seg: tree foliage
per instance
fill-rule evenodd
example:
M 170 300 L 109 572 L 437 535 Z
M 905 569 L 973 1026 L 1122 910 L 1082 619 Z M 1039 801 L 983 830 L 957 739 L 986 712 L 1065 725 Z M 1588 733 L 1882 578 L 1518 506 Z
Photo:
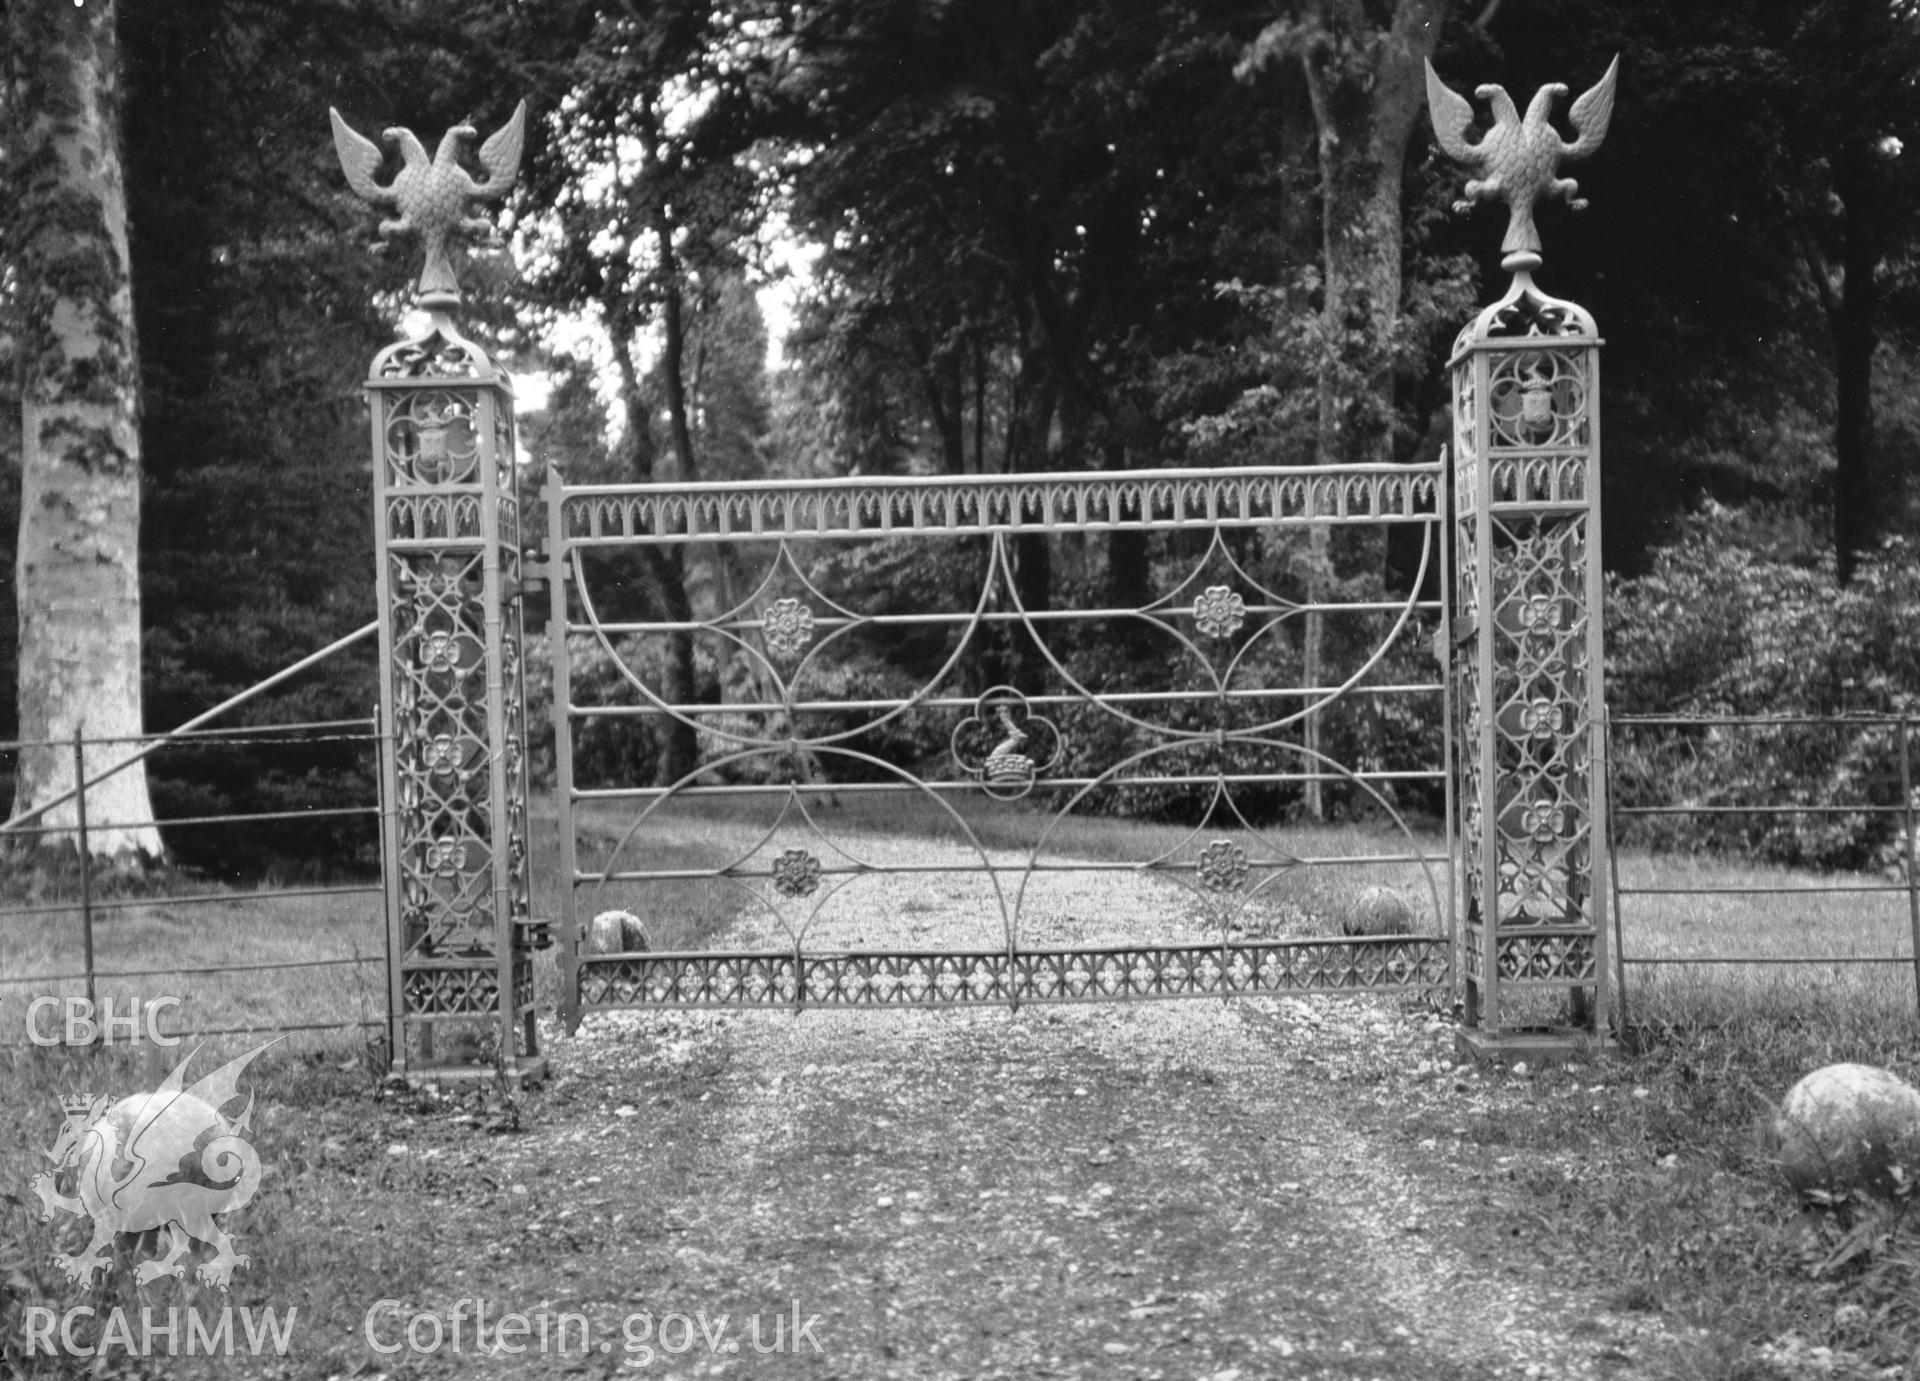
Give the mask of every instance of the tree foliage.
M 1807 566 L 1748 551 L 1736 514 L 1716 508 L 1689 522 L 1681 540 L 1658 551 L 1647 573 L 1612 587 L 1608 613 L 1608 698 L 1612 713 L 1751 718 L 1774 722 L 1615 728 L 1615 784 L 1621 806 L 1763 807 L 1763 812 L 1667 817 L 1635 823 L 1634 838 L 1676 847 L 1736 850 L 1792 865 L 1835 867 L 1891 866 L 1899 861 L 1898 816 L 1831 812 L 1832 805 L 1900 806 L 1903 800 L 1901 731 L 1885 719 L 1920 709 L 1920 652 L 1910 634 L 1920 610 L 1920 568 L 1906 539 L 1891 539 L 1859 565 L 1854 579 L 1842 587 L 1832 558 Z M 1787 805 L 1823 808 L 1811 814 L 1764 813 Z
M 146 728 L 176 725 L 372 618 L 371 517 L 365 425 L 359 387 L 371 355 L 390 338 L 408 272 L 403 254 L 369 255 L 369 212 L 343 188 L 325 138 L 327 105 L 337 103 L 368 125 L 409 124 L 429 131 L 466 111 L 489 109 L 489 88 L 518 81 L 494 55 L 514 52 L 513 16 L 489 5 L 392 6 L 356 0 L 186 0 L 120 6 L 126 185 L 141 388 L 142 496 L 141 553 Z M 372 802 L 371 752 L 363 745 L 331 742 L 268 753 L 167 750 L 152 761 L 156 807 L 163 818 L 249 808 Z M 376 698 L 371 649 L 364 646 L 226 721 L 239 724 L 370 716 Z M 167 837 L 180 863 L 228 871 L 342 855 L 334 831 L 283 825 L 246 843 L 204 828 Z M 0 693 L 0 733 L 20 723 L 9 677 Z M 369 828 L 343 851 L 367 861 Z M 7 321 L 10 342 L 25 324 L 18 314 Z
M 1456 90 L 1498 80 L 1522 100 L 1546 80 L 1585 86 L 1621 53 L 1620 101 L 1605 149 L 1578 172 L 1591 211 L 1547 210 L 1544 287 L 1592 308 L 1606 336 L 1605 530 L 1609 565 L 1664 580 L 1711 549 L 1768 579 L 1824 569 L 1896 604 L 1881 539 L 1917 532 L 1915 161 L 1920 158 L 1919 22 L 1906 0 L 1743 0 L 1689 9 L 1595 0 L 1574 10 L 1523 0 L 1461 8 L 1438 0 L 1298 0 L 1257 8 L 1215 0 L 746 1 L 725 7 L 604 0 L 181 0 L 123 7 L 126 172 L 140 375 L 146 704 L 149 728 L 171 725 L 372 617 L 371 542 L 360 376 L 396 320 L 410 276 L 406 252 L 369 253 L 370 216 L 342 187 L 324 136 L 329 103 L 366 129 L 490 120 L 527 94 L 537 124 L 514 216 L 525 283 L 478 264 L 476 322 L 520 365 L 552 365 L 558 387 L 529 444 L 579 478 L 726 480 L 758 473 L 959 473 L 1432 457 L 1444 434 L 1444 357 L 1470 307 L 1503 289 L 1491 222 L 1448 211 L 1462 175 L 1434 155 L 1411 78 L 1428 53 Z M 1169 552 L 1135 533 L 1061 547 L 1024 539 L 1015 557 L 1023 602 L 1143 598 Z M 317 750 L 275 784 L 257 760 L 156 768 L 161 814 L 299 794 L 323 778 L 368 795 L 365 761 Z M 633 608 L 705 613 L 745 595 L 755 571 L 661 556 L 610 574 Z M 1261 574 L 1285 591 L 1398 588 L 1412 563 L 1393 548 L 1309 553 L 1276 543 Z M 764 327 L 749 308 L 781 238 L 813 247 L 785 370 L 763 378 Z M 375 700 L 370 649 L 261 706 L 256 718 L 365 716 Z M 681 645 L 646 664 L 693 699 L 751 690 Z M 1698 699 L 1627 638 L 1630 700 Z M 648 772 L 675 777 L 700 751 L 687 737 L 649 750 Z M 28 327 L 13 272 L 0 278 L 10 359 Z M 583 321 L 601 333 L 602 354 L 538 354 Z M 848 676 L 910 675 L 883 652 Z M 1689 525 L 1709 504 L 1739 510 L 1737 524 Z M 20 723 L 0 674 L 0 728 Z

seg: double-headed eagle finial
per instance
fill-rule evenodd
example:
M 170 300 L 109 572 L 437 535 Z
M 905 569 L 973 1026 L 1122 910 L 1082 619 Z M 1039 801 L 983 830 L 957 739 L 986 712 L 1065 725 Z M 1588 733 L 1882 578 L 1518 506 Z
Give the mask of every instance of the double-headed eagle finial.
M 417 287 L 421 306 L 444 309 L 459 304 L 460 290 L 448 250 L 450 238 L 458 234 L 488 234 L 492 227 L 486 219 L 471 214 L 474 203 L 500 200 L 516 181 L 523 148 L 527 106 L 523 99 L 508 122 L 479 146 L 477 158 L 487 178 L 477 182 L 459 163 L 462 141 L 479 136 L 474 126 L 465 123 L 448 128 L 433 159 L 410 130 L 395 127 L 383 131 L 384 140 L 398 145 L 404 164 L 391 183 L 383 187 L 374 178 L 384 158 L 380 146 L 351 129 L 336 109 L 330 109 L 336 151 L 349 184 L 358 195 L 375 205 L 396 207 L 400 215 L 379 224 L 382 237 L 413 230 L 421 237 L 426 257 Z
M 1532 210 L 1542 196 L 1560 197 L 1575 211 L 1586 208 L 1575 180 L 1557 176 L 1560 161 L 1592 155 L 1605 139 L 1612 112 L 1619 61 L 1617 55 L 1599 82 L 1574 101 L 1568 115 L 1578 137 L 1570 142 L 1563 139 L 1549 122 L 1553 103 L 1568 93 L 1568 86 L 1556 82 L 1538 88 L 1523 120 L 1503 86 L 1481 84 L 1474 94 L 1490 102 L 1496 122 L 1477 142 L 1468 142 L 1465 134 L 1474 117 L 1471 103 L 1442 83 L 1430 62 L 1425 66 L 1429 109 L 1438 144 L 1453 159 L 1471 165 L 1481 176 L 1466 183 L 1466 199 L 1455 204 L 1456 211 L 1465 211 L 1474 201 L 1505 200 L 1511 211 L 1503 246 L 1505 269 L 1530 270 L 1539 266 L 1542 248 Z

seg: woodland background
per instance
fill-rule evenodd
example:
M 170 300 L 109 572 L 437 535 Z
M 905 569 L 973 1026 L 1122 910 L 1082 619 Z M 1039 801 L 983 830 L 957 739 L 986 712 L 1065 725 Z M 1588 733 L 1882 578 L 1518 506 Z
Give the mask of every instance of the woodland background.
M 124 0 L 118 21 L 125 68 L 124 143 L 142 389 L 145 709 L 150 729 L 168 728 L 373 617 L 371 500 L 361 379 L 402 312 L 414 262 L 407 248 L 369 252 L 373 215 L 345 190 L 327 131 L 330 104 L 364 132 L 406 125 L 430 144 L 459 115 L 490 133 L 525 95 L 535 115 L 511 221 L 520 272 L 484 256 L 468 272 L 475 327 L 518 370 L 552 374 L 549 406 L 521 421 L 536 470 L 556 461 L 575 479 L 1057 470 L 1431 458 L 1445 437 L 1445 356 L 1473 309 L 1500 292 L 1498 212 L 1451 213 L 1464 174 L 1437 156 L 1422 112 L 1383 184 L 1397 193 L 1398 227 L 1373 221 L 1342 179 L 1382 173 L 1343 160 L 1378 119 L 1391 34 L 1412 15 L 1442 21 L 1433 62 L 1457 91 L 1499 80 L 1522 106 L 1542 81 L 1586 89 L 1621 54 L 1620 98 L 1605 148 L 1576 175 L 1592 209 L 1546 212 L 1544 288 L 1592 309 L 1606 337 L 1604 495 L 1612 711 L 1903 713 L 1920 705 L 1920 214 L 1920 19 L 1889 0 L 1500 0 L 1463 7 L 1439 1 L 807 0 L 760 4 L 322 0 Z M 1742 790 L 1813 800 L 1846 780 L 1877 800 L 1899 792 L 1883 739 L 1828 730 L 1728 742 L 1675 737 L 1623 778 L 1702 801 Z M 290 754 L 209 750 L 167 758 L 153 773 L 160 816 L 371 798 L 364 763 L 323 743 Z M 370 833 L 280 830 L 197 841 L 184 864 L 226 874 L 320 871 L 373 857 Z M 369 648 L 283 694 L 262 720 L 368 715 L 377 684 Z M 1782 827 L 1743 837 L 1686 836 L 1675 843 L 1738 843 L 1792 861 L 1859 867 L 1885 861 L 1884 836 Z M 1328 284 L 1361 241 L 1398 263 L 1397 312 L 1329 310 Z M 817 253 L 775 370 L 755 294 L 795 242 Z M 0 569 L 11 570 L 18 501 L 18 404 L 0 407 Z M 16 726 L 11 641 L 0 637 L 0 737 Z M 1389 551 L 1366 578 L 1404 581 Z M 677 750 L 660 743 L 645 756 L 665 774 Z M 9 581 L 0 582 L 0 628 L 13 623 Z M 1140 567 L 1111 550 L 1110 578 Z

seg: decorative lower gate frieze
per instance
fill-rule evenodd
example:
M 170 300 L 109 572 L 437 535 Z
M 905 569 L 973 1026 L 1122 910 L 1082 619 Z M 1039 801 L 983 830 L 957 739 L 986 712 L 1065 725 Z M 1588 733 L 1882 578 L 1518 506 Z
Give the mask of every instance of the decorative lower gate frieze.
M 871 952 L 816 954 L 584 956 L 579 961 L 579 1004 L 584 1009 L 641 1006 L 729 1007 L 904 1006 L 1085 1002 L 1141 998 L 1224 997 L 1387 989 L 1446 990 L 1451 978 L 1448 944 L 1444 937 L 1423 937 L 1142 946 L 1134 948 L 1001 951 Z

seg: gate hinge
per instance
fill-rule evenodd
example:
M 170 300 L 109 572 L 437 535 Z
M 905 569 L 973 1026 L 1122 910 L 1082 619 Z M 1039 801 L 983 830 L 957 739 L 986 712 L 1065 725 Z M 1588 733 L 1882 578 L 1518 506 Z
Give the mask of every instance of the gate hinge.
M 1451 637 L 1446 625 L 1436 629 L 1432 639 L 1432 651 L 1443 668 L 1450 668 L 1453 661 L 1453 654 L 1473 641 L 1478 631 L 1477 622 L 1471 619 L 1460 619 L 1453 624 Z
M 551 563 L 543 557 L 523 555 L 521 562 L 521 579 L 518 594 L 523 598 L 534 598 L 545 597 L 548 592 L 551 575 Z

